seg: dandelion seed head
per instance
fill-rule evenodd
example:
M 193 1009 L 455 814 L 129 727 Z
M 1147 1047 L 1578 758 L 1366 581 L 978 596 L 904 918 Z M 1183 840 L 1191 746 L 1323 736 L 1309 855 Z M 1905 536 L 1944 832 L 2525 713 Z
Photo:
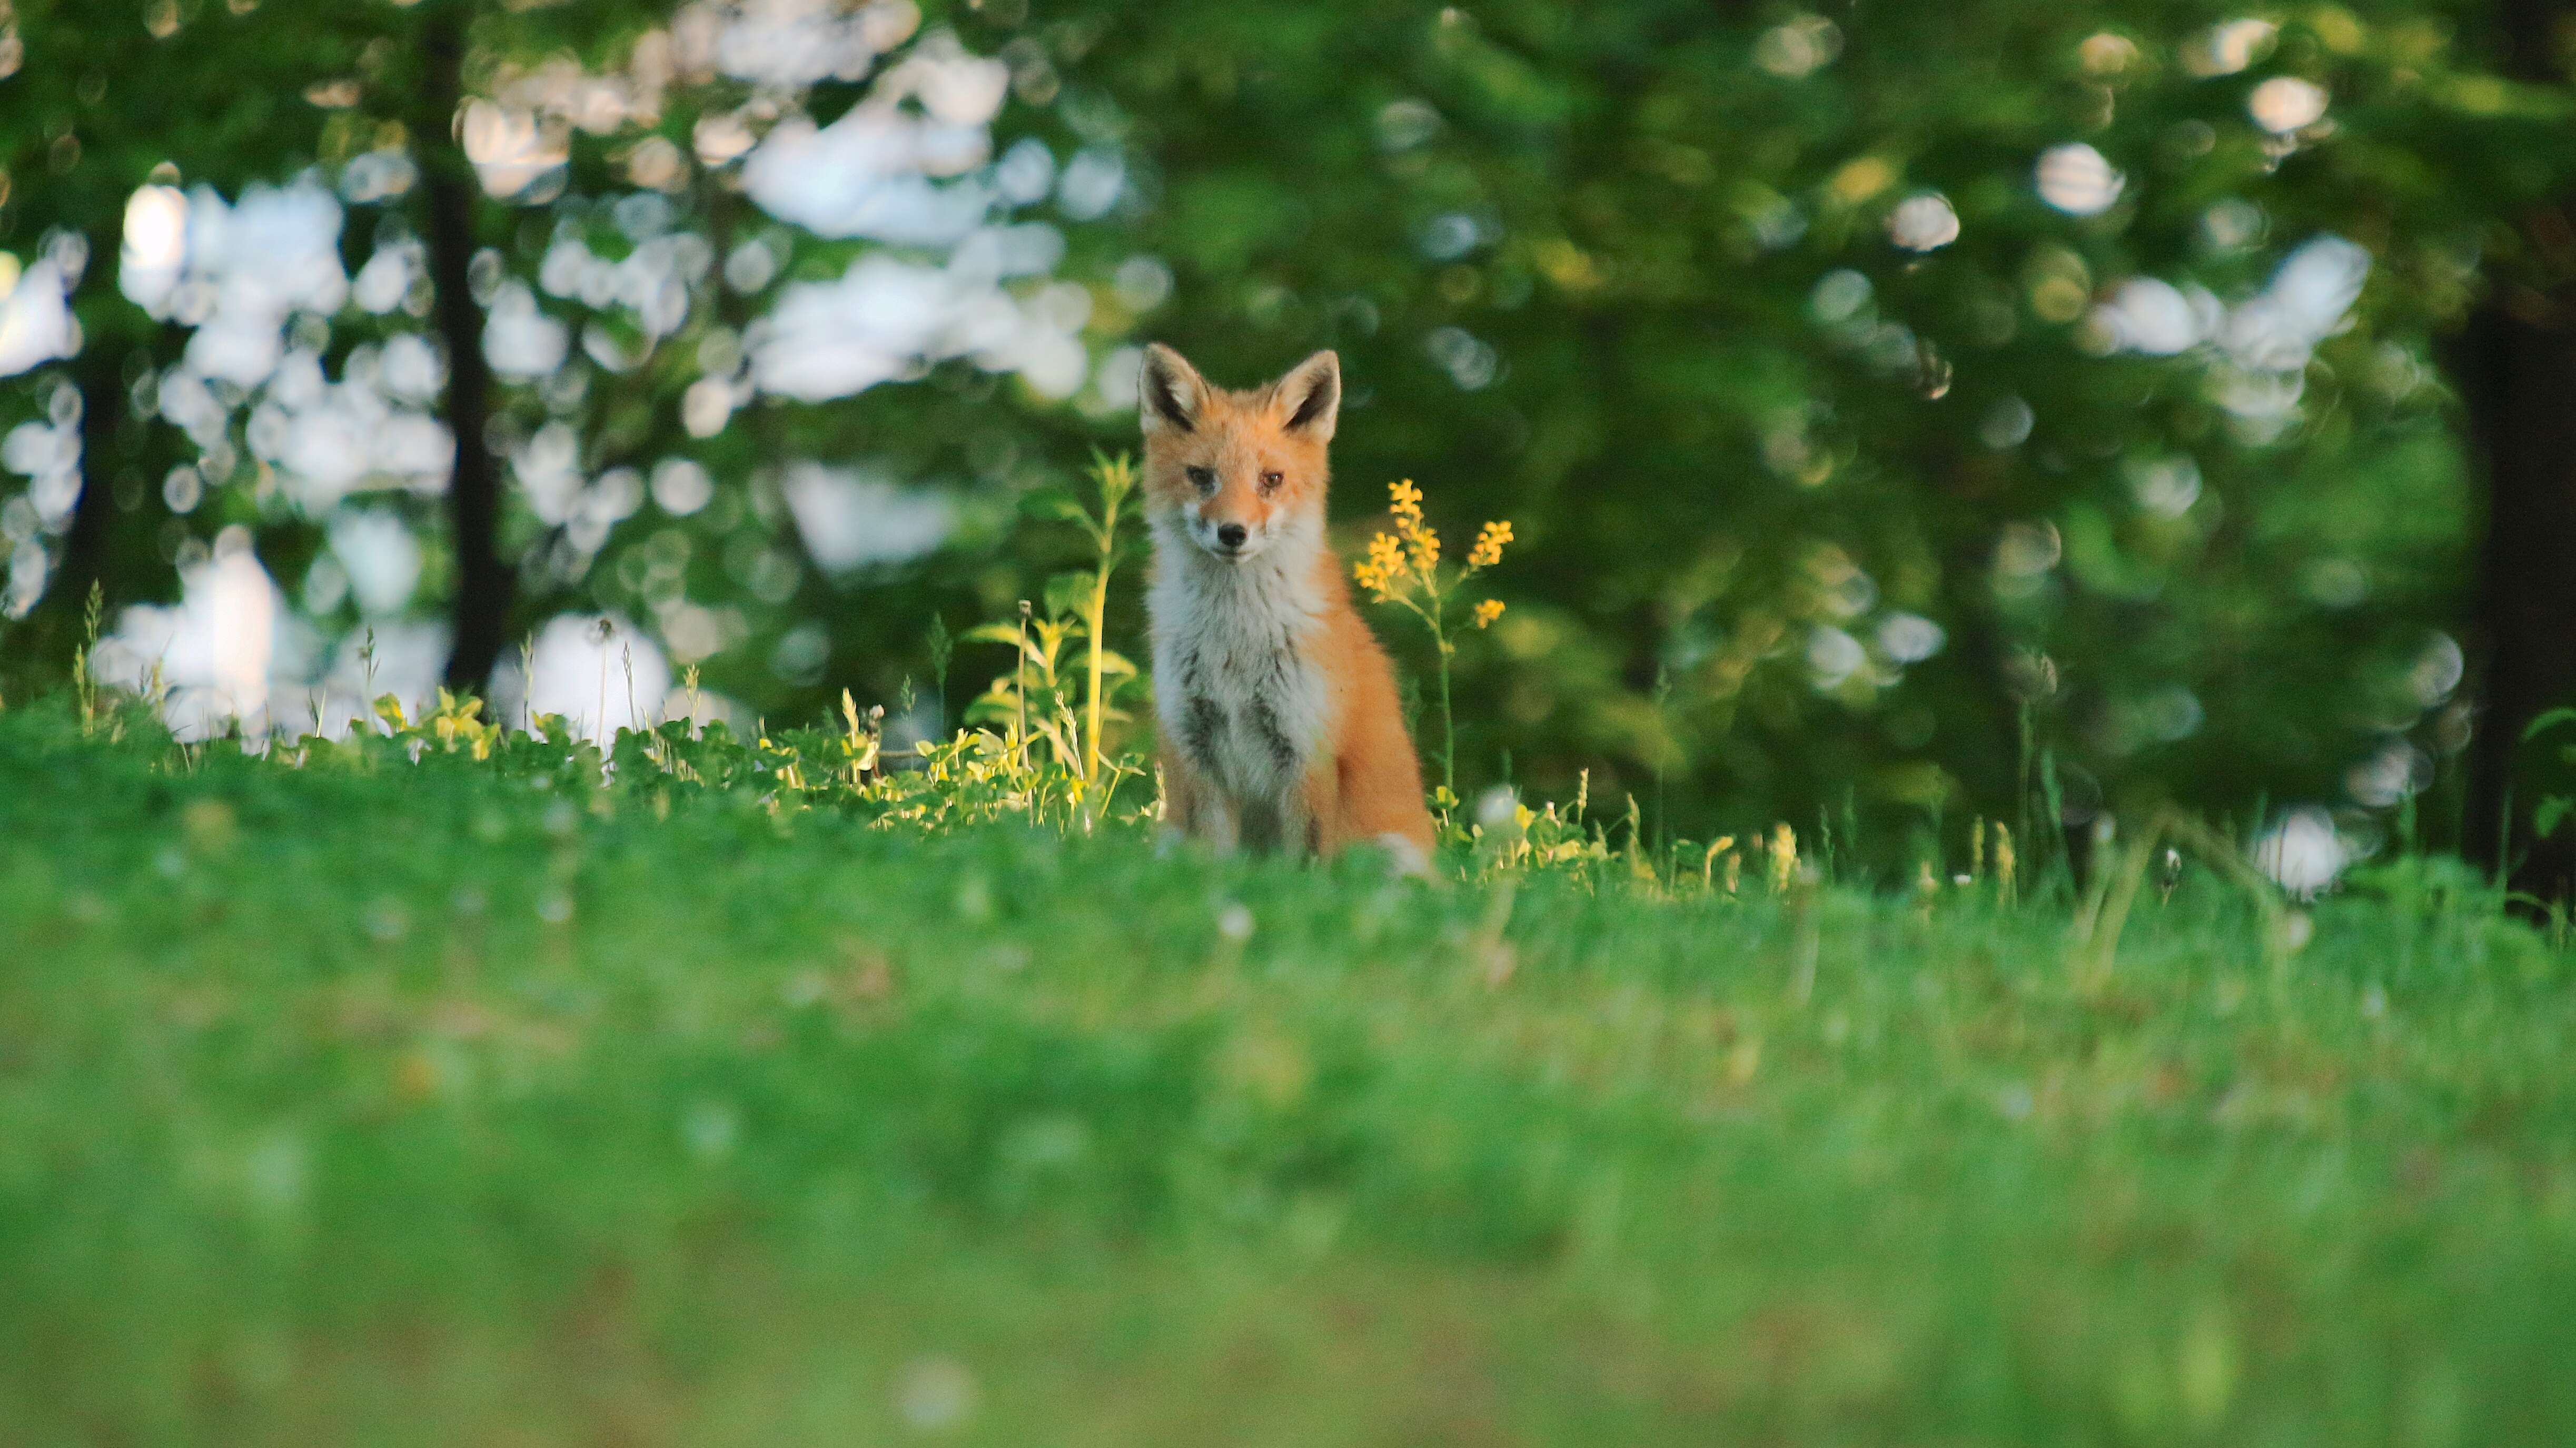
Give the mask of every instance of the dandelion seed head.
M 1254 929 L 1254 918 L 1248 907 L 1239 902 L 1230 902 L 1220 911 L 1217 922 L 1219 934 L 1230 942 L 1241 944 L 1250 938 Z

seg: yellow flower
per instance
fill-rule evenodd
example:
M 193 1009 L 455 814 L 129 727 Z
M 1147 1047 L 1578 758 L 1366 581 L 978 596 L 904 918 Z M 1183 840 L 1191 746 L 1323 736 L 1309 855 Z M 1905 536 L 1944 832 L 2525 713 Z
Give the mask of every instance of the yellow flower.
M 1378 533 L 1370 540 L 1368 556 L 1353 566 L 1355 579 L 1373 594 L 1377 601 L 1386 601 L 1396 589 L 1398 576 L 1403 566 L 1402 547 L 1392 534 Z
M 1440 557 L 1439 538 L 1425 525 L 1422 507 L 1423 493 L 1411 480 L 1401 480 L 1390 484 L 1390 512 L 1395 520 L 1396 532 L 1410 556 L 1410 566 L 1428 580 Z
M 1405 528 L 1405 543 L 1411 567 L 1428 581 L 1436 568 L 1440 559 L 1441 545 L 1437 534 L 1416 522 Z
M 1473 614 L 1473 620 L 1476 627 L 1480 629 L 1487 628 L 1505 612 L 1505 606 L 1500 600 L 1488 599 L 1477 605 Z
M 1507 521 L 1493 521 L 1485 524 L 1469 556 L 1468 563 L 1471 568 L 1489 567 L 1499 563 L 1505 547 L 1513 541 L 1513 526 Z

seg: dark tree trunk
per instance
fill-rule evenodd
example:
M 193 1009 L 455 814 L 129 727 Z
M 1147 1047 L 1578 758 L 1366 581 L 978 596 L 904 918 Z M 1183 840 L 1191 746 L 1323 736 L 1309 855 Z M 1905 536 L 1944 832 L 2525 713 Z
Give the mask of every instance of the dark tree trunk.
M 492 374 L 483 346 L 483 317 L 468 275 L 477 246 L 473 221 L 480 191 L 478 178 L 454 137 L 455 118 L 464 99 L 463 72 L 469 7 L 461 0 L 450 0 L 427 18 L 423 40 L 428 77 L 417 129 L 424 162 L 428 265 L 435 292 L 435 318 L 449 362 L 447 420 L 455 439 L 454 466 L 447 497 L 455 565 L 451 618 L 453 641 L 445 678 L 455 690 L 486 690 L 505 639 L 516 583 L 514 570 L 499 556 L 497 535 L 500 507 L 499 469 L 486 441 L 491 412 Z
M 123 462 L 120 439 L 125 388 L 121 374 L 122 350 L 103 338 L 83 351 L 72 370 L 83 404 L 80 428 L 83 483 L 65 539 L 62 571 L 53 589 L 67 613 L 76 620 L 85 612 L 91 590 L 105 581 L 117 475 Z
M 2543 896 L 2564 895 L 2576 877 L 2576 830 L 2542 841 L 2529 830 L 2531 800 L 2515 786 L 2523 732 L 2546 709 L 2576 703 L 2576 286 L 2561 282 L 2549 293 L 2500 277 L 2494 294 L 2459 340 L 2453 368 L 2468 410 L 2475 467 L 2485 483 L 2486 521 L 2472 639 L 2482 692 L 2470 758 L 2463 847 L 2473 860 L 2510 873 L 2515 887 Z M 2554 33 L 2576 21 L 2576 0 L 2503 0 L 2495 11 L 2506 70 L 2520 80 L 2560 80 L 2552 55 Z
M 29 621 L 28 654 L 67 669 L 73 651 L 86 645 L 82 633 L 90 592 L 108 579 L 116 474 L 124 461 L 120 449 L 124 394 L 121 366 L 125 353 L 117 337 L 97 333 L 70 364 L 70 380 L 82 397 L 81 454 L 82 486 L 63 542 L 60 565 Z M 91 237 L 90 286 L 113 288 L 106 270 L 114 265 L 122 234 L 120 229 Z

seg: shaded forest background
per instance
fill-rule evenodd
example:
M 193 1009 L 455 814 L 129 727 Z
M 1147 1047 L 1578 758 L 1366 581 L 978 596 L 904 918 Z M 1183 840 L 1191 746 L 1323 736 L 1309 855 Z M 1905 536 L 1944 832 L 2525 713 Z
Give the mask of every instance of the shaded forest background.
M 1362 539 L 1393 478 L 1419 481 L 1439 527 L 1510 518 L 1521 541 L 1491 581 L 1510 609 L 1459 658 L 1461 782 L 1639 800 L 1654 828 L 1694 833 L 1813 821 L 1885 860 L 1957 843 L 1971 814 L 2084 829 L 2103 811 L 2169 799 L 2253 826 L 2299 814 L 2361 851 L 2408 832 L 2563 881 L 2565 858 L 2509 820 L 2553 784 L 2519 745 L 2525 722 L 2576 697 L 2576 226 L 2576 6 L 2519 1 L 2251 8 L 2146 0 L 2101 5 L 1271 4 L 770 0 L 0 0 L 0 468 L 0 687 L 13 696 L 68 675 L 94 584 L 129 680 L 159 671 L 183 729 L 333 727 L 380 690 L 591 698 L 604 648 L 641 662 L 650 714 L 686 667 L 742 718 L 821 716 L 845 688 L 932 732 L 1008 655 L 971 645 L 947 665 L 931 638 L 1008 612 L 1081 549 L 1032 505 L 1132 438 L 1134 347 L 1167 340 L 1219 380 L 1246 384 L 1330 345 L 1351 383 L 1337 450 L 1337 515 Z

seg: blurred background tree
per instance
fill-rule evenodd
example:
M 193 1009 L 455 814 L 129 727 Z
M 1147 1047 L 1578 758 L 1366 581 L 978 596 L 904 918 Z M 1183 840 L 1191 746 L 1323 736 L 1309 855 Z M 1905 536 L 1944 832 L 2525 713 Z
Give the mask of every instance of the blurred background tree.
M 2259 824 L 2301 807 L 2360 850 L 2397 827 L 2492 841 L 2516 719 L 2576 679 L 2517 661 L 2576 637 L 2554 562 L 2571 533 L 2570 397 L 2552 405 L 2576 150 L 2558 9 L 2406 3 L 2242 11 L 2197 4 L 1717 7 L 1663 0 L 1591 4 L 713 3 L 221 0 L 71 7 L 16 0 L 0 237 L 19 267 L 0 346 L 13 391 L 10 684 L 63 667 L 88 578 L 103 578 L 127 670 L 184 673 L 191 721 L 345 719 L 366 692 L 453 680 L 576 715 L 619 715 L 597 676 L 639 658 L 645 715 L 687 663 L 732 707 L 795 717 L 849 688 L 931 719 L 929 624 L 1000 614 L 1077 550 L 1070 532 L 1021 521 L 1024 505 L 1132 434 L 1134 343 L 1170 340 L 1222 380 L 1251 382 L 1318 345 L 1346 354 L 1341 505 L 1356 544 L 1392 477 L 1420 481 L 1439 525 L 1509 516 L 1523 541 L 1493 581 L 1512 609 L 1460 658 L 1462 781 L 1641 798 L 1657 832 L 1822 826 L 1885 862 L 1958 846 L 1972 812 L 2083 835 L 2105 808 L 2169 798 Z M 68 282 L 83 337 L 10 348 Z M 2482 725 L 2464 695 L 2483 644 L 2509 692 Z M 117 461 L 65 468 L 72 433 L 105 426 Z M 2477 552 L 2489 482 L 2504 526 Z
M 22 412 L 31 399 L 54 431 L 24 433 L 7 466 L 27 483 L 7 534 L 18 563 L 9 570 L 7 613 L 32 618 L 9 642 L 17 657 L 59 669 L 75 644 L 80 615 L 92 583 L 140 584 L 154 572 L 148 531 L 122 525 L 178 453 L 131 398 L 177 338 L 119 292 L 115 280 L 136 190 L 187 168 L 211 182 L 236 187 L 308 166 L 321 147 L 325 115 L 300 98 L 308 75 L 349 65 L 356 49 L 333 22 L 343 7 L 304 5 L 294 15 L 303 36 L 292 48 L 221 10 L 192 34 L 193 47 L 170 44 L 181 14 L 177 5 L 140 7 L 111 24 L 78 0 L 14 0 L 0 16 L 0 65 L 9 99 L 0 134 L 0 214 L 12 251 L 0 270 L 12 284 L 0 342 L 0 373 L 34 373 L 35 387 L 14 399 Z
M 2576 198 L 2529 175 L 2512 196 L 2538 200 L 2509 210 L 2512 225 L 2497 228 L 2489 249 L 2492 283 L 2468 326 L 2449 345 L 2488 502 L 2471 633 L 2480 646 L 2480 723 L 2473 745 L 2465 818 L 2474 823 L 2465 844 L 2490 867 L 2509 867 L 2526 889 L 2557 898 L 2576 890 L 2576 831 L 2535 832 L 2532 808 L 2543 792 L 2566 795 L 2571 781 L 2534 768 L 2525 731 L 2543 714 L 2576 698 L 2576 589 L 2569 586 L 2569 560 L 2576 557 L 2576 304 Z M 2527 84 L 2563 86 L 2576 68 L 2576 5 L 2563 0 L 2510 0 L 2496 6 L 2488 36 L 2507 76 Z M 2566 186 L 2553 149 L 2533 169 Z

